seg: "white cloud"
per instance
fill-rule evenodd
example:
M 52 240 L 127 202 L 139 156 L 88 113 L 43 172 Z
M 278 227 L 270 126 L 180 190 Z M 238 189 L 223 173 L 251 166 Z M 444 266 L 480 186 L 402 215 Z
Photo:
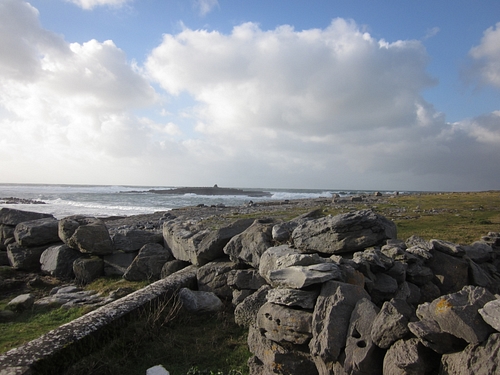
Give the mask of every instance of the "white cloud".
M 101 6 L 102 6 L 120 7 L 133 0 L 67 0 L 65 1 L 70 2 L 86 10 L 91 10 L 96 7 Z
M 204 16 L 212 11 L 214 8 L 219 6 L 218 1 L 219 0 L 193 0 L 193 4 L 194 8 L 198 11 L 201 16 Z
M 473 68 L 474 73 L 477 75 L 482 82 L 493 86 L 500 89 L 500 22 L 493 27 L 488 28 L 484 33 L 483 37 L 479 45 L 472 48 L 469 53 L 474 61 Z

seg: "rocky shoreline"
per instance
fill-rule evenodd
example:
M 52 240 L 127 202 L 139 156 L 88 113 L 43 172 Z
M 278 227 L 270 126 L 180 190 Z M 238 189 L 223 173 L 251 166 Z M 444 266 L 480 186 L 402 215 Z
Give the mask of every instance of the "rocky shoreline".
M 249 361 L 250 374 L 360 374 L 448 374 L 493 373 L 499 368 L 500 330 L 500 233 L 489 233 L 470 245 L 460 245 L 437 239 L 427 241 L 415 236 L 399 241 L 394 222 L 371 210 L 359 209 L 332 217 L 315 208 L 325 203 L 351 205 L 354 199 L 327 199 L 269 202 L 236 207 L 212 206 L 190 207 L 147 215 L 103 219 L 75 216 L 57 220 L 47 215 L 30 213 L 4 208 L 0 210 L 0 261 L 16 270 L 42 273 L 63 280 L 76 280 L 83 284 L 103 275 L 119 275 L 130 281 L 163 279 L 190 265 L 196 267 L 197 290 L 183 289 L 178 293 L 188 311 L 213 312 L 220 308 L 222 299 L 233 301 L 236 323 L 248 328 L 248 344 L 253 356 Z M 364 200 L 382 201 L 389 198 L 377 196 Z M 297 212 L 298 207 L 303 213 L 292 218 L 284 218 Z

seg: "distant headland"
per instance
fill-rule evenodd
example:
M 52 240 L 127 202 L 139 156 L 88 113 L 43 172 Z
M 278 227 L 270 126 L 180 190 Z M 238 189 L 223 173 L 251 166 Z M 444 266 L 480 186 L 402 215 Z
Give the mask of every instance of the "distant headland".
M 180 195 L 185 194 L 208 195 L 234 195 L 254 197 L 269 197 L 273 195 L 269 192 L 249 190 L 244 190 L 233 188 L 226 188 L 220 187 L 219 188 L 217 184 L 212 187 L 183 187 L 171 189 L 164 189 L 160 190 L 154 189 L 149 190 L 149 192 L 160 194 Z

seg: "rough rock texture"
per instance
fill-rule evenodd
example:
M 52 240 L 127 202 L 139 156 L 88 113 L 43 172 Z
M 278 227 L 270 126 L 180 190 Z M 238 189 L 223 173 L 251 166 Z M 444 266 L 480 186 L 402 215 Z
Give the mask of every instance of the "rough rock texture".
M 123 276 L 127 269 L 131 265 L 138 253 L 126 253 L 118 251 L 108 255 L 104 255 L 102 258 L 104 262 L 104 276 L 112 276 L 114 275 L 119 276 Z
M 143 246 L 123 275 L 123 278 L 130 281 L 153 280 L 157 280 L 160 278 L 163 265 L 172 259 L 172 255 L 169 250 L 166 249 L 161 245 L 157 243 L 151 243 Z
M 319 289 L 315 290 L 303 290 L 284 288 L 274 288 L 269 290 L 267 294 L 267 300 L 273 303 L 293 307 L 298 307 L 311 310 L 314 309 L 315 304 L 317 298 L 319 294 Z
M 500 299 L 496 299 L 486 303 L 482 308 L 478 310 L 484 321 L 496 330 L 500 332 Z
M 399 340 L 389 348 L 384 358 L 383 365 L 383 374 L 398 375 L 417 375 L 434 374 L 437 369 L 439 358 L 435 356 L 432 351 L 424 346 L 415 337 L 407 340 Z
M 266 301 L 266 296 L 271 287 L 268 285 L 264 285 L 255 292 L 251 294 L 247 297 L 240 303 L 236 307 L 234 312 L 235 318 L 236 323 L 241 326 L 248 327 L 255 323 L 258 312 L 260 308 Z
M 163 243 L 163 237 L 162 233 L 131 228 L 117 230 L 112 236 L 111 234 L 111 239 L 116 250 L 120 250 L 124 252 L 132 252 L 140 250 L 144 245 L 152 243 Z
M 64 245 L 59 245 L 51 246 L 42 253 L 40 258 L 41 268 L 42 271 L 60 279 L 70 279 L 74 277 L 73 267 L 73 263 L 77 258 L 83 257 L 81 253 L 63 244 Z
M 387 349 L 396 341 L 405 337 L 405 335 L 409 333 L 408 324 L 409 320 L 414 313 L 412 307 L 405 301 L 392 299 L 392 300 L 384 303 L 378 315 L 374 318 L 373 325 L 371 332 L 371 336 L 376 345 L 382 348 Z
M 60 242 L 58 235 L 58 220 L 50 217 L 41 219 L 24 222 L 18 224 L 15 229 L 14 234 L 16 241 L 20 246 L 27 247 L 33 247 Z
M 396 225 L 391 221 L 382 216 L 375 213 L 370 210 L 362 210 L 354 212 L 331 217 L 331 216 L 309 221 L 301 225 L 295 229 L 292 235 L 293 242 L 299 249 L 307 251 L 316 251 L 322 253 L 333 254 L 358 251 L 382 243 L 385 239 L 396 238 L 397 234 Z
M 28 271 L 36 271 L 40 270 L 40 258 L 42 254 L 50 245 L 46 245 L 39 247 L 24 248 L 15 243 L 7 246 L 7 253 L 10 265 L 15 269 L 19 270 Z
M 187 288 L 182 288 L 179 292 L 179 299 L 184 309 L 190 312 L 198 314 L 209 313 L 213 313 L 219 311 L 223 306 L 222 302 L 215 294 L 211 292 L 199 291 L 194 291 Z
M 197 272 L 198 289 L 202 291 L 207 291 L 215 293 L 219 297 L 225 299 L 232 299 L 232 290 L 228 285 L 228 278 L 231 271 L 235 269 L 236 265 L 232 262 L 224 258 L 210 262 L 199 268 Z
M 103 259 L 96 256 L 88 258 L 83 257 L 76 259 L 73 263 L 73 271 L 77 282 L 83 284 L 87 284 L 99 277 L 104 275 L 104 263 Z
M 70 216 L 59 221 L 59 227 L 58 231 L 60 239 L 67 245 L 84 253 L 95 255 L 104 255 L 111 254 L 114 249 L 107 227 L 101 220 L 78 215 L 76 216 Z
M 333 263 L 320 263 L 307 266 L 292 266 L 271 271 L 268 277 L 270 284 L 274 287 L 292 288 L 299 289 L 315 284 L 319 284 L 329 280 L 335 279 L 339 280 L 341 277 L 341 273 L 339 267 Z
M 163 278 L 167 277 L 176 272 L 190 265 L 190 263 L 188 262 L 178 260 L 174 259 L 174 260 L 169 261 L 164 264 L 161 271 L 161 278 Z
M 41 219 L 46 218 L 53 218 L 53 215 L 49 214 L 39 213 L 19 210 L 15 209 L 7 208 L 0 208 L 0 224 L 11 226 L 15 226 L 20 223 L 28 221 Z

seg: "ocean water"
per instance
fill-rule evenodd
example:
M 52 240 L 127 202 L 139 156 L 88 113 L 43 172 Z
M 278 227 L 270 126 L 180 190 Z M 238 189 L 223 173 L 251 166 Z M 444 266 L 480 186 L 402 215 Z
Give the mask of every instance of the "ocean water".
M 372 191 L 346 190 L 331 190 L 279 189 L 263 188 L 257 189 L 239 188 L 245 190 L 252 190 L 263 191 L 271 193 L 271 197 L 228 196 L 208 196 L 191 194 L 175 195 L 167 195 L 148 192 L 152 189 L 156 190 L 174 188 L 157 186 L 79 185 L 13 184 L 0 184 L 0 207 L 8 207 L 23 210 L 53 214 L 58 219 L 68 216 L 78 214 L 102 217 L 118 215 L 124 216 L 153 213 L 159 211 L 165 211 L 175 208 L 190 206 L 195 206 L 199 204 L 212 205 L 223 204 L 227 206 L 240 206 L 252 201 L 256 203 L 260 201 L 330 197 L 334 194 L 346 196 L 364 193 L 373 193 Z M 6 204 L 4 199 L 11 197 L 36 200 L 44 202 L 46 204 Z

